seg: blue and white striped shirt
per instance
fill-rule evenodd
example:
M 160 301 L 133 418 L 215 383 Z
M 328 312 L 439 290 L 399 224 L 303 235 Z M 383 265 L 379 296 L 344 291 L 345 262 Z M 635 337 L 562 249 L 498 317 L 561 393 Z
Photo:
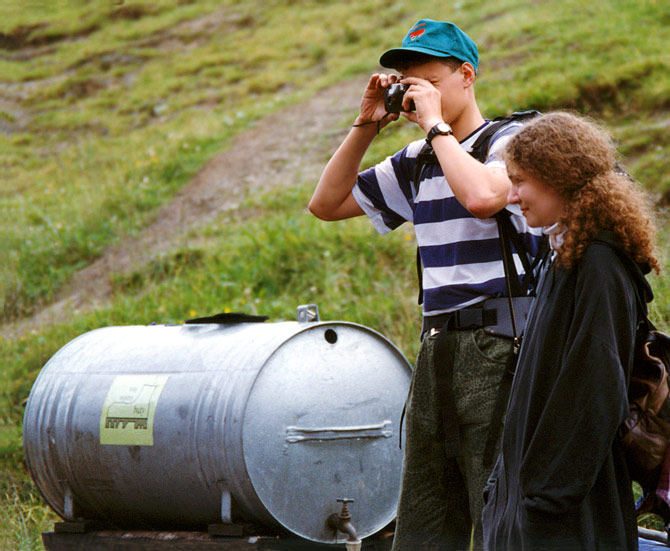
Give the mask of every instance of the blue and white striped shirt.
M 408 221 L 413 223 L 423 267 L 423 313 L 427 316 L 453 311 L 476 303 L 489 297 L 507 296 L 497 225 L 494 218 L 478 219 L 468 212 L 457 200 L 447 182 L 439 164 L 429 164 L 423 172 L 416 197 L 412 183 L 417 156 L 426 140 L 421 139 L 411 143 L 403 149 L 375 166 L 360 173 L 353 189 L 354 198 L 368 216 L 379 233 L 384 234 Z M 508 140 L 521 127 L 521 123 L 513 122 L 496 133 L 491 139 L 485 165 L 495 167 L 505 167 L 500 154 Z M 536 253 L 541 237 L 541 229 L 530 229 L 517 205 L 508 205 L 512 222 L 532 254 Z M 468 153 L 486 124 L 460 143 Z M 523 275 L 523 267 L 516 252 L 514 258 L 519 275 Z

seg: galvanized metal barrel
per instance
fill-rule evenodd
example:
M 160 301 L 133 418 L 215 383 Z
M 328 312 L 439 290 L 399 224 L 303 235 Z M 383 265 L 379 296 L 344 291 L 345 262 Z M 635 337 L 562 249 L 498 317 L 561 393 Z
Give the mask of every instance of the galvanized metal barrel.
M 360 537 L 371 535 L 387 525 L 396 514 L 401 464 L 397 433 L 412 370 L 406 359 L 386 338 L 366 327 L 346 322 L 264 323 L 130 326 L 96 329 L 75 339 L 58 351 L 43 368 L 31 391 L 24 417 L 24 450 L 31 476 L 50 506 L 64 519 L 90 518 L 109 521 L 120 527 L 198 527 L 243 519 L 289 532 L 315 542 L 336 543 L 345 537 L 327 526 L 326 519 L 342 507 L 335 499 L 350 498 L 352 521 Z

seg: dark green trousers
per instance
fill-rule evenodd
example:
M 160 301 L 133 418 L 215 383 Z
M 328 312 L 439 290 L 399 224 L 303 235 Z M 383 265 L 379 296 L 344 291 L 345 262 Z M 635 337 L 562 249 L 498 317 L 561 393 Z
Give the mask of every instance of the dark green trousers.
M 453 371 L 453 390 L 460 433 L 461 454 L 456 458 L 446 458 L 442 435 L 433 358 L 433 351 L 436 337 L 425 336 L 420 349 L 412 379 L 406 418 L 403 469 L 400 498 L 393 551 L 469 551 L 474 537 L 473 550 L 479 551 L 483 548 L 481 518 L 483 504 L 482 491 L 487 481 L 492 466 L 484 466 L 482 459 L 492 413 L 508 357 L 513 347 L 510 340 L 488 335 L 481 329 L 452 331 L 443 337 L 448 339 L 446 360 L 451 364 Z

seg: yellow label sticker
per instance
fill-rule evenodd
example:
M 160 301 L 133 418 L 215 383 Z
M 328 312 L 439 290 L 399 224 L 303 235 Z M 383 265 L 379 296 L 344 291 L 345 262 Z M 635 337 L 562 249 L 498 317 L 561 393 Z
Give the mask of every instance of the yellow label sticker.
M 154 417 L 158 399 L 168 379 L 168 375 L 119 375 L 113 381 L 107 394 L 102 410 L 100 421 L 100 444 L 105 445 L 133 445 L 152 446 Z

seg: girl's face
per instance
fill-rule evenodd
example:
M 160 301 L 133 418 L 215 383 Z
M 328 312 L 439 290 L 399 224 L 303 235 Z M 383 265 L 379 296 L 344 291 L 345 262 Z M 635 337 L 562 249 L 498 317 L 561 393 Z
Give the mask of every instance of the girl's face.
M 543 227 L 550 226 L 557 222 L 562 213 L 565 206 L 565 201 L 556 191 L 540 181 L 530 176 L 517 167 L 508 163 L 507 170 L 509 178 L 512 184 L 508 195 L 508 202 L 519 205 L 530 227 Z

